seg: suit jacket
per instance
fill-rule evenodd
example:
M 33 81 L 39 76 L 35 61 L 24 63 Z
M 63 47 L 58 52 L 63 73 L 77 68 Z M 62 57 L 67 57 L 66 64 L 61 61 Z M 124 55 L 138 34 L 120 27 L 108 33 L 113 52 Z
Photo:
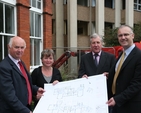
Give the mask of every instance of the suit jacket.
M 92 52 L 86 54 L 81 57 L 81 60 L 78 75 L 79 73 L 78 77 L 80 78 L 85 74 L 89 76 L 95 75 L 98 74 L 102 74 L 104 72 L 109 72 L 110 69 L 113 65 L 115 61 L 115 56 L 112 54 L 102 51 L 101 54 L 99 61 L 98 67 L 96 67 L 94 61 Z
M 119 110 L 116 113 L 141 113 L 141 51 L 136 47 L 135 47 L 128 56 L 123 63 L 123 64 L 120 71 L 116 81 L 116 94 L 114 95 L 114 99 L 116 103 L 116 105 L 113 109 L 113 112 L 115 109 Z M 111 70 L 109 74 L 108 81 L 108 88 L 109 98 L 113 97 L 112 90 L 111 92 L 113 80 L 115 72 L 115 65 Z M 115 64 L 116 66 L 116 63 Z
M 28 92 L 27 88 L 26 81 L 19 69 L 11 59 L 7 56 L 5 59 L 0 62 L 0 113 L 29 113 L 30 111 L 28 107 L 27 108 L 28 102 Z M 25 67 L 25 71 L 26 70 L 33 94 L 36 94 L 38 87 L 33 86 L 31 83 L 31 78 L 28 72 Z

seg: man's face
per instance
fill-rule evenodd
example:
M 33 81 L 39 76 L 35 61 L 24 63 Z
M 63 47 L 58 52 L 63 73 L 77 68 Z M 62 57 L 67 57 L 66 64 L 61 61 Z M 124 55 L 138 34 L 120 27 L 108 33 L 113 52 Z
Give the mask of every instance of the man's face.
M 120 28 L 118 31 L 118 40 L 121 46 L 123 46 L 124 49 L 126 49 L 130 47 L 133 43 L 134 35 L 131 31 L 131 29 L 127 27 L 122 27 L 124 28 Z
M 94 53 L 96 53 L 100 52 L 102 47 L 102 43 L 99 37 L 95 38 L 92 38 L 91 41 L 91 45 L 90 43 L 91 49 Z
M 24 41 L 20 39 L 15 39 L 17 40 L 13 40 L 13 42 L 12 47 L 8 46 L 10 55 L 14 58 L 18 60 L 21 58 L 23 54 L 25 49 L 25 45 Z

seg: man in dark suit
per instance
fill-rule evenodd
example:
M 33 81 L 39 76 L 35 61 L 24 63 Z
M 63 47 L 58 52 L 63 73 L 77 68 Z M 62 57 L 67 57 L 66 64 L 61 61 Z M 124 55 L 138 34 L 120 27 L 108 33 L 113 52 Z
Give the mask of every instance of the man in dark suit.
M 32 99 L 32 94 L 39 96 L 41 96 L 44 91 L 43 89 L 32 85 L 31 80 L 31 78 L 28 72 L 25 67 L 24 63 L 20 59 L 22 56 L 26 47 L 26 43 L 25 42 L 21 37 L 16 36 L 12 38 L 11 38 L 9 43 L 8 45 L 8 49 L 9 53 L 7 57 L 0 62 L 0 113 L 32 113 L 31 109 L 30 111 L 30 106 Z M 20 66 L 17 62 L 21 61 L 21 65 L 23 65 L 23 68 L 26 76 L 24 77 L 21 70 L 20 71 Z
M 104 73 L 108 75 L 108 73 L 110 69 L 115 61 L 115 56 L 112 54 L 102 51 L 103 40 L 102 40 L 101 36 L 97 35 L 99 34 L 94 33 L 94 34 L 90 36 L 90 42 L 91 52 L 86 54 L 81 57 L 81 60 L 78 75 L 79 73 L 78 78 L 85 77 L 91 76 L 99 74 L 103 74 Z M 96 54 L 96 58 L 95 56 Z
M 123 50 L 125 54 L 123 55 L 125 56 L 123 61 L 122 65 L 118 74 L 114 74 L 118 72 L 117 70 L 119 66 L 121 57 L 120 55 L 116 62 L 114 67 L 110 70 L 108 80 L 108 87 L 109 99 L 107 103 L 109 106 L 113 106 L 112 112 L 110 113 L 141 113 L 141 51 L 137 48 L 133 42 L 134 36 L 134 35 L 133 31 L 131 27 L 126 25 L 123 25 L 118 28 L 118 40 L 120 44 L 123 48 L 125 50 Z M 113 82 L 114 81 L 116 82 Z

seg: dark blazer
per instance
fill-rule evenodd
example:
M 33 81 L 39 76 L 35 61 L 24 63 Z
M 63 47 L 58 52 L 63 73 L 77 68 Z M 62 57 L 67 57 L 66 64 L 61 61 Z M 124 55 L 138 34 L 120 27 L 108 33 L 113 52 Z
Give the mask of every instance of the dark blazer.
M 0 113 L 29 113 L 30 111 L 28 107 L 27 108 L 28 102 L 28 92 L 27 88 L 26 81 L 19 69 L 11 59 L 7 56 L 5 59 L 0 62 Z M 31 84 L 31 78 L 26 68 L 24 69 L 26 70 L 33 94 L 37 94 L 36 93 L 39 88 L 32 85 Z M 25 64 L 24 66 L 25 67 Z
M 99 61 L 99 63 L 98 67 L 96 67 L 94 61 L 92 52 L 86 54 L 81 57 L 81 60 L 78 74 L 78 78 L 80 78 L 85 74 L 89 76 L 95 75 L 98 74 L 102 74 L 104 72 L 109 72 L 110 69 L 113 65 L 115 61 L 115 56 L 112 54 L 102 51 L 101 54 Z
M 116 87 L 116 94 L 113 96 L 111 91 L 112 87 L 113 80 L 115 72 L 115 66 L 112 68 L 109 74 L 108 83 L 108 88 L 109 98 L 114 97 L 115 103 L 116 101 L 116 105 L 113 109 L 113 113 L 137 113 L 141 113 L 141 51 L 136 47 L 135 47 L 128 56 L 124 62 L 119 73 L 118 78 L 117 76 Z M 116 63 L 115 64 L 116 66 Z M 115 111 L 116 109 L 116 112 Z
M 38 86 L 39 87 L 45 88 L 44 87 L 44 83 L 47 83 L 47 81 L 45 80 L 41 71 L 41 66 L 37 68 L 33 70 L 33 71 L 31 75 L 33 84 Z M 62 81 L 62 77 L 59 70 L 57 68 L 53 68 L 52 78 L 50 82 L 51 83 L 52 83 L 56 80 L 60 81 L 58 82 Z

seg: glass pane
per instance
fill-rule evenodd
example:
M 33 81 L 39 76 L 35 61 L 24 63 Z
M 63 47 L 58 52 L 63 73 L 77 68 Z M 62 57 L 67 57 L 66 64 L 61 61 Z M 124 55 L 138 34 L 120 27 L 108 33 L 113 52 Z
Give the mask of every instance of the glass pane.
M 35 14 L 35 37 L 41 37 L 41 15 Z
M 34 64 L 33 60 L 34 58 L 34 50 L 32 49 L 34 46 L 33 41 L 34 40 L 30 38 L 30 65 L 33 66 Z
M 139 4 L 138 9 L 139 10 L 141 11 L 141 6 Z
M 36 0 L 32 0 L 32 5 L 30 6 L 35 7 L 36 7 Z
M 96 6 L 95 5 L 95 0 L 90 1 L 92 2 L 92 7 Z
M 67 0 L 62 1 L 65 3 L 63 4 L 67 4 Z
M 53 3 L 56 3 L 56 0 L 52 0 Z
M 139 4 L 141 4 L 141 0 L 139 0 Z
M 137 6 L 138 5 L 134 4 L 134 9 L 137 10 Z
M 34 14 L 31 10 L 30 15 L 30 36 L 34 36 Z
M 35 39 L 34 42 L 34 46 L 35 44 L 34 49 L 34 65 L 40 65 L 40 40 L 39 39 Z
M 3 5 L 4 4 L 0 3 L 0 32 L 4 32 L 3 23 Z
M 40 40 L 38 39 L 30 39 L 30 64 L 31 66 L 40 65 Z
M 5 58 L 8 54 L 8 49 L 7 44 L 8 44 L 11 37 L 7 36 L 5 36 L 4 39 L 4 56 Z
M 14 34 L 15 31 L 14 30 L 15 26 L 14 28 L 14 19 L 15 21 L 14 16 L 14 8 L 10 6 L 6 5 L 5 6 L 5 32 L 8 33 Z
M 1 36 L 0 34 L 0 62 L 3 58 L 4 60 L 4 56 L 5 58 L 8 54 L 8 47 L 7 46 L 9 42 L 9 39 L 12 37 L 8 36 Z M 3 44 L 3 42 L 4 42 L 4 43 Z
M 77 0 L 77 4 L 80 5 L 84 6 L 88 6 L 88 4 L 87 0 Z
M 32 0 L 30 0 L 30 6 L 32 6 Z
M 38 0 L 37 3 L 37 8 L 40 9 L 41 9 L 41 0 Z
M 134 0 L 134 3 L 137 3 L 137 0 Z

